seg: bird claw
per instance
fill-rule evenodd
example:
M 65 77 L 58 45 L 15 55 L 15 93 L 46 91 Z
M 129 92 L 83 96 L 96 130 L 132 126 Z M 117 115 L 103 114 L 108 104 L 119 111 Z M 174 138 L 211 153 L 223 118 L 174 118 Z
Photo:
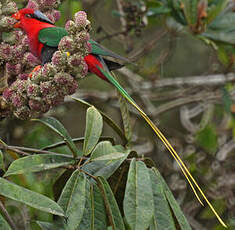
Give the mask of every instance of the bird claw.
M 33 74 L 34 73 L 41 69 L 41 65 L 39 65 L 35 67 L 29 75 L 29 78 L 32 78 Z

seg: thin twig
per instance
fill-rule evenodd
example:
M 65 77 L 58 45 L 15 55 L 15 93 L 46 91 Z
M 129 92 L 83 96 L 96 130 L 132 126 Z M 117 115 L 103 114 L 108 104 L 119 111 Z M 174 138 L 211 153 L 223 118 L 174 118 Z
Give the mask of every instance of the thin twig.
M 0 144 L 0 149 L 9 150 L 14 152 L 20 155 L 25 156 L 29 156 L 30 154 L 24 152 L 19 149 L 17 149 L 13 146 L 5 146 L 4 144 L 4 146 Z

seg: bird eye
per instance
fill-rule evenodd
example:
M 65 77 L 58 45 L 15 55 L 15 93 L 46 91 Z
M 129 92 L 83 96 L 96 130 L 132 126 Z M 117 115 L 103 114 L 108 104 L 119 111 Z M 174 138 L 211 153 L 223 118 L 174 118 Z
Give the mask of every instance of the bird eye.
M 24 15 L 28 18 L 32 18 L 31 14 L 26 14 Z

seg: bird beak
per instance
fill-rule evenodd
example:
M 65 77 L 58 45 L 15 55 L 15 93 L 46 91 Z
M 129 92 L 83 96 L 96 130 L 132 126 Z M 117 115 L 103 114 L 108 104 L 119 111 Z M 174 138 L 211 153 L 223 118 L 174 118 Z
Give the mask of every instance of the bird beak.
M 16 13 L 11 16 L 11 17 L 17 20 L 17 21 L 19 21 L 14 24 L 14 28 L 19 28 L 20 26 L 20 16 L 21 16 L 19 12 Z

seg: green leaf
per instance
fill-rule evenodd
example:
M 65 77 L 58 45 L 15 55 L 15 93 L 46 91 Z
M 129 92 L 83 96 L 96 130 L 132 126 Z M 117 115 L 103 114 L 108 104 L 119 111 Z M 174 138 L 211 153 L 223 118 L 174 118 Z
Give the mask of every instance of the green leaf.
M 225 111 L 229 114 L 231 114 L 231 107 L 233 103 L 232 99 L 229 92 L 226 88 L 227 87 L 223 87 L 222 90 L 222 100 L 224 107 Z
M 65 142 L 72 152 L 75 158 L 77 156 L 82 156 L 82 153 L 78 150 L 76 146 L 73 142 L 71 137 L 68 133 L 66 129 L 64 127 L 59 121 L 52 117 L 45 117 L 47 118 L 39 119 L 34 119 L 32 120 L 38 121 L 42 123 L 51 129 L 64 139 Z
M 217 140 L 217 135 L 215 127 L 211 124 L 208 124 L 205 128 L 197 133 L 196 139 L 198 144 L 206 150 L 211 153 L 214 153 L 216 150 L 218 145 Z
M 17 160 L 13 161 L 13 162 L 10 166 L 7 171 L 4 175 L 4 177 L 11 175 L 21 174 L 33 172 L 37 172 L 59 167 L 75 163 L 74 159 L 71 156 L 59 154 L 36 154 L 38 155 L 33 155 L 21 158 Z
M 122 130 L 110 117 L 103 112 L 97 109 L 102 116 L 105 122 L 116 132 L 126 145 L 127 141 L 127 140 Z M 72 97 L 72 99 L 73 99 L 77 102 L 78 102 L 83 106 L 87 108 L 87 107 L 91 107 L 92 105 L 85 101 L 81 99 Z
M 127 222 L 132 229 L 140 230 L 147 229 L 149 226 L 154 213 L 154 205 L 152 187 L 149 173 L 147 168 L 143 162 L 132 159 L 130 166 L 125 193 L 124 202 L 124 212 Z
M 157 16 L 161 14 L 167 14 L 171 12 L 171 9 L 167 7 L 163 6 L 161 6 L 159 7 L 149 8 L 147 14 L 147 16 Z
M 5 230 L 12 230 L 12 229 L 8 223 L 3 217 L 0 213 L 0 229 Z
M 217 54 L 220 61 L 224 66 L 228 66 L 230 62 L 230 58 L 228 52 L 227 53 L 225 49 L 221 44 L 219 47 L 218 45 Z
M 86 123 L 85 138 L 83 147 L 83 151 L 84 155 L 87 155 L 91 153 L 95 146 L 98 142 L 101 134 L 102 133 L 103 123 L 101 114 L 100 114 L 96 108 L 92 106 L 87 110 L 86 119 Z
M 184 6 L 183 9 L 188 25 L 195 25 L 197 21 L 197 12 L 198 0 L 181 0 L 181 2 L 183 5 Z
M 92 213 L 93 211 L 92 218 L 92 230 L 100 230 L 107 229 L 107 219 L 105 206 L 103 198 L 100 191 L 99 190 L 98 186 L 94 184 L 92 188 L 93 197 L 92 202 Z
M 102 191 L 103 199 L 104 197 L 106 209 L 108 213 L 109 221 L 114 230 L 119 230 L 125 230 L 125 229 L 122 217 L 118 206 L 114 196 L 110 187 L 107 181 L 102 177 L 98 177 L 98 183 L 99 187 Z
M 70 230 L 75 229 L 73 230 L 78 229 L 81 223 L 83 218 L 85 218 L 84 213 L 85 215 L 86 203 L 86 195 L 88 183 L 88 181 L 83 173 L 80 173 L 77 169 L 71 176 L 69 180 L 67 182 L 64 188 L 58 201 L 58 204 L 61 206 L 65 213 L 67 217 L 67 223 L 66 225 Z
M 209 7 L 208 14 L 207 19 L 206 17 L 207 24 L 211 23 L 222 11 L 226 6 L 228 2 L 228 0 L 219 0 L 217 1 L 216 2 L 216 3 Z
M 122 158 L 126 156 L 126 154 L 117 152 L 113 153 L 111 153 L 107 155 L 102 156 L 95 158 L 91 158 L 91 161 L 95 161 L 108 160 L 113 160 Z
M 202 35 L 213 40 L 227 43 L 235 45 L 235 25 L 234 27 L 235 22 L 235 17 L 234 13 L 230 12 L 230 13 L 223 14 L 217 17 L 208 27 L 208 28 Z
M 68 229 L 65 224 L 65 221 L 62 219 L 60 219 L 56 221 L 53 221 L 53 223 L 41 221 L 36 221 L 36 222 L 40 227 L 43 230 L 56 230 L 54 229 L 63 230 L 68 230 Z
M 215 209 L 218 213 L 220 215 L 221 215 L 225 212 L 226 208 L 226 204 L 225 200 L 219 199 L 220 200 L 216 200 L 212 202 L 212 204 Z M 214 219 L 214 214 L 208 206 L 203 209 L 203 210 L 200 214 L 200 218 L 207 220 L 212 219 Z
M 153 168 L 153 170 L 157 178 L 157 180 L 161 181 L 161 183 L 163 186 L 164 193 L 173 212 L 175 217 L 176 217 L 177 221 L 181 228 L 181 229 L 186 230 L 191 230 L 191 228 L 184 215 L 180 208 L 179 204 L 178 204 L 170 190 L 166 183 L 156 168 Z
M 129 151 L 124 149 L 119 149 L 115 146 L 112 146 L 111 142 L 105 141 L 97 144 L 91 155 L 91 159 L 95 159 L 103 157 L 106 158 L 106 156 L 110 155 L 114 153 L 120 153 L 125 155 L 121 158 L 117 159 L 112 159 L 107 158 L 107 160 L 102 160 L 96 161 L 86 164 L 82 169 L 90 173 L 95 176 L 102 176 L 106 178 L 107 178 L 112 175 L 127 157 L 129 153 Z
M 84 212 L 83 217 L 79 226 L 77 229 L 82 230 L 87 230 L 92 228 L 92 205 L 91 207 L 92 203 L 93 196 L 92 191 L 90 186 L 87 182 L 86 187 L 86 195 L 85 208 Z
M 7 180 L 0 178 L 0 194 L 6 197 L 25 204 L 36 209 L 53 214 L 61 216 L 64 216 L 64 213 L 62 209 L 57 203 L 45 196 L 29 190 L 17 185 L 12 183 Z
M 157 177 L 154 170 L 150 170 L 149 168 L 150 179 L 151 178 L 152 187 L 154 203 L 154 215 L 151 226 L 152 229 L 163 230 L 173 230 L 177 229 L 175 227 L 174 220 L 172 216 L 170 208 L 164 193 L 164 189 L 163 185 L 159 179 Z
M 2 151 L 0 149 L 0 169 L 4 171 L 5 171 L 4 160 Z

